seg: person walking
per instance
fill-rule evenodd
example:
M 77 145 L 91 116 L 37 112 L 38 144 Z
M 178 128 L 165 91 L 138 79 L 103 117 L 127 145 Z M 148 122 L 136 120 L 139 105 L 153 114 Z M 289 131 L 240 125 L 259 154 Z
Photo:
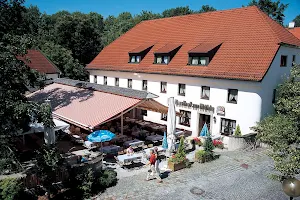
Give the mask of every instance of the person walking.
M 148 170 L 148 172 L 146 180 L 149 181 L 150 176 L 153 176 L 153 174 L 158 181 L 158 183 L 162 183 L 162 181 L 160 177 L 160 174 L 156 171 L 155 167 L 156 159 L 156 155 L 155 155 L 153 150 L 151 148 L 150 152 L 150 156 L 149 163 L 146 165 L 150 165 L 150 170 Z
M 160 159 L 158 157 L 158 149 L 156 146 L 154 149 L 154 153 L 156 157 L 155 168 L 156 172 L 160 175 L 161 175 L 159 167 L 160 161 Z

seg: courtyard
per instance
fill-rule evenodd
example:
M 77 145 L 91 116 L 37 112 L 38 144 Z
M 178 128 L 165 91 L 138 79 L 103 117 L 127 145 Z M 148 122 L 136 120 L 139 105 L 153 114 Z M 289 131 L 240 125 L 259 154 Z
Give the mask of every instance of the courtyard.
M 281 184 L 268 178 L 268 175 L 273 172 L 273 165 L 272 161 L 266 154 L 267 150 L 261 148 L 254 151 L 220 151 L 220 158 L 212 162 L 202 164 L 198 163 L 194 163 L 191 168 L 187 168 L 179 171 L 168 173 L 163 173 L 164 178 L 161 184 L 157 183 L 156 180 L 145 181 L 148 168 L 134 169 L 127 171 L 121 168 L 116 168 L 119 180 L 116 186 L 109 188 L 95 199 L 101 200 L 141 199 L 158 199 L 162 200 L 173 199 L 171 200 L 200 199 L 227 200 L 240 199 L 246 200 L 250 199 L 269 200 L 284 200 L 289 198 L 281 191 Z

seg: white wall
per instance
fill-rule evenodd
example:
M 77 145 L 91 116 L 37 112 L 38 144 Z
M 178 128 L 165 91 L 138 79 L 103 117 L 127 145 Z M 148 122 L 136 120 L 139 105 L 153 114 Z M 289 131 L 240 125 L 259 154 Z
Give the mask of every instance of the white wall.
M 273 89 L 277 88 L 278 84 L 282 83 L 287 76 L 289 76 L 292 65 L 292 55 L 296 55 L 296 63 L 300 63 L 300 49 L 281 46 L 278 51 L 272 63 L 272 64 L 267 73 L 262 81 L 262 87 L 263 89 L 261 94 L 260 94 L 262 98 L 262 118 L 273 113 L 274 111 L 274 107 L 272 103 L 273 95 Z M 281 54 L 282 55 L 287 55 L 287 66 L 285 67 L 280 67 Z
M 54 79 L 59 78 L 59 74 L 57 73 L 53 74 L 46 74 L 47 79 Z

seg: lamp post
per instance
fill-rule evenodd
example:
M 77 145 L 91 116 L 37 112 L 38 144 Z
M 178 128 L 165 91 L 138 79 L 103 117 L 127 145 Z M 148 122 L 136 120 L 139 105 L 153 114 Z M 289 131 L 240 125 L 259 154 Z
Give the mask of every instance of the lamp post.
M 300 195 L 300 181 L 295 178 L 288 178 L 284 180 L 282 184 L 283 192 L 284 190 L 285 194 L 289 196 L 291 200 L 295 197 L 299 197 Z

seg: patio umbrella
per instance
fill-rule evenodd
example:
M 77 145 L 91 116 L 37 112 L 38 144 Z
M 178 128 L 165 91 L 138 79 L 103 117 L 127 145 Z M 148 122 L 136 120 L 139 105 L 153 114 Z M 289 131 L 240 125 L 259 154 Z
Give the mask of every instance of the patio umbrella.
M 164 135 L 162 145 L 163 150 L 164 149 L 168 149 L 168 144 L 166 134 L 166 132 L 164 132 Z
M 175 138 L 176 124 L 176 115 L 175 106 L 174 97 L 170 97 L 168 100 L 168 107 L 167 124 L 167 129 L 168 147 L 169 153 L 175 150 L 175 144 L 176 136 Z
M 203 127 L 200 133 L 200 136 L 207 137 L 209 134 L 208 128 L 206 122 L 203 126 Z
M 107 130 L 99 130 L 94 132 L 87 136 L 88 140 L 88 141 L 93 142 L 101 142 L 101 152 L 102 150 L 102 142 L 106 142 L 112 140 L 115 136 L 116 135 L 111 132 Z

